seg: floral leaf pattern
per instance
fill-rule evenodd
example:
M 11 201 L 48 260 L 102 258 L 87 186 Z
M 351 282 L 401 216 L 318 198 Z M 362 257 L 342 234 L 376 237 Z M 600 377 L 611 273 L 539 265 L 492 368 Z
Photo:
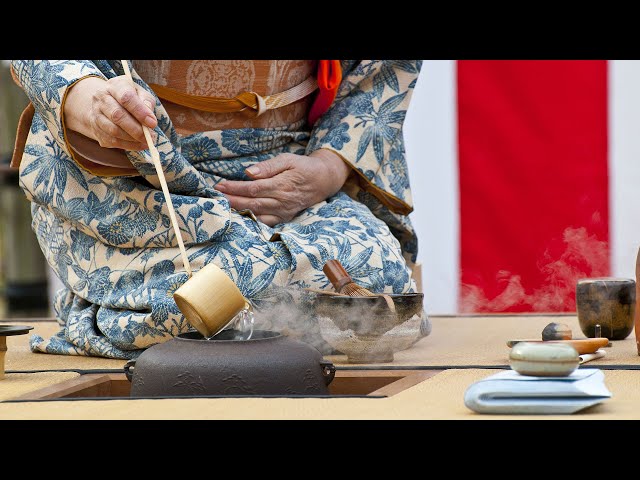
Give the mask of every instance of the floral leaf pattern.
M 358 187 L 348 192 L 351 197 L 365 204 L 377 218 L 383 219 L 401 244 L 404 257 L 410 265 L 417 260 L 417 240 L 408 215 L 412 209 L 412 201 L 404 149 L 402 127 L 412 92 L 422 65 L 422 60 L 351 60 L 342 62 L 343 72 L 348 72 L 341 85 L 335 101 L 327 113 L 321 117 L 314 127 L 307 148 L 308 153 L 322 147 L 334 151 L 345 159 L 368 180 L 371 188 Z M 390 205 L 399 203 L 404 207 L 390 209 Z
M 384 194 L 411 205 L 401 129 L 413 83 L 420 69 L 419 61 L 375 61 L 343 61 L 344 78 L 333 106 L 311 130 L 305 121 L 269 129 L 240 128 L 179 136 L 159 99 L 155 104 L 157 145 L 190 261 L 195 271 L 212 262 L 222 268 L 245 296 L 258 306 L 291 297 L 296 288 L 330 288 L 322 267 L 328 258 L 338 258 L 357 283 L 380 292 L 409 292 L 415 287 L 408 266 L 417 249 L 408 215 L 389 210 L 379 198 L 366 190 L 342 191 L 302 212 L 290 222 L 271 228 L 231 209 L 225 197 L 213 188 L 221 179 L 248 179 L 243 171 L 249 166 L 282 153 L 305 154 L 322 147 L 336 151 Z M 16 60 L 11 63 L 20 82 L 36 109 L 20 170 L 20 185 L 32 204 L 33 226 L 45 257 L 66 287 L 56 294 L 54 308 L 62 330 L 48 340 L 33 335 L 30 348 L 39 352 L 135 359 L 144 349 L 192 329 L 173 301 L 173 294 L 187 279 L 155 171 L 145 151 L 128 153 L 139 177 L 97 177 L 78 167 L 68 151 L 60 118 L 63 99 L 70 85 L 89 74 L 108 79 L 122 74 L 121 62 L 102 60 L 47 61 Z M 134 81 L 152 93 L 133 69 Z

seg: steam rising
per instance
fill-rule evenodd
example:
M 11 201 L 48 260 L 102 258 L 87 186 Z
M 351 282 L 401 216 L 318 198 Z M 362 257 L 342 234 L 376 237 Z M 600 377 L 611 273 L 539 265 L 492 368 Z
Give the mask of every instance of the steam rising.
M 577 281 L 582 278 L 599 277 L 609 275 L 609 252 L 607 242 L 598 240 L 594 235 L 589 235 L 585 227 L 577 228 L 570 227 L 563 232 L 563 241 L 566 245 L 564 251 L 559 258 L 553 259 L 548 251 L 545 252 L 540 269 L 546 276 L 546 282 L 539 288 L 527 293 L 520 276 L 507 271 L 500 271 L 496 279 L 499 284 L 506 284 L 502 292 L 492 299 L 487 298 L 479 286 L 465 284 L 461 287 L 460 311 L 464 313 L 469 312 L 499 312 L 517 309 L 524 311 L 544 312 L 559 311 L 575 311 L 575 290 Z
M 277 331 L 310 344 L 316 348 L 324 355 L 338 354 L 336 347 L 341 346 L 338 350 L 349 355 L 357 350 L 362 354 L 388 350 L 397 351 L 407 348 L 431 331 L 431 325 L 420 303 L 418 314 L 405 313 L 400 315 L 388 311 L 385 303 L 383 307 L 372 308 L 368 298 L 363 296 L 361 305 L 357 298 L 347 306 L 338 306 L 333 316 L 330 308 L 326 312 L 329 316 L 316 316 L 318 312 L 314 306 L 315 294 L 302 291 L 289 290 L 290 301 L 263 302 L 255 311 L 255 329 Z
M 312 345 L 324 354 L 331 354 L 333 350 L 322 337 L 317 321 L 314 316 L 312 303 L 314 295 L 301 291 L 292 290 L 288 293 L 293 297 L 287 301 L 263 302 L 255 311 L 255 329 L 276 331 L 296 339 L 301 340 Z

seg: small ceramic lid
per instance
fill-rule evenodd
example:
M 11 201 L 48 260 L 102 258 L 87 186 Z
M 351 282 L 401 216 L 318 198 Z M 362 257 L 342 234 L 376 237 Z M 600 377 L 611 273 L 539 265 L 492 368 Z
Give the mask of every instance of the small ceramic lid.
M 510 360 L 519 360 L 537 362 L 551 362 L 555 363 L 574 362 L 579 362 L 579 357 L 578 352 L 571 345 L 559 343 L 539 343 L 521 342 L 512 347 L 510 355 Z

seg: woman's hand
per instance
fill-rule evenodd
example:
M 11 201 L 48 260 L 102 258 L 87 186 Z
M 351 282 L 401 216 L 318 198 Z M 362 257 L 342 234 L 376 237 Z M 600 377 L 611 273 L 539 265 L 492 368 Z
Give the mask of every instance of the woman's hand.
M 341 189 L 351 170 L 349 166 L 336 154 L 328 150 L 320 149 L 307 156 L 291 154 L 282 154 L 247 168 L 246 173 L 253 181 L 234 181 L 224 180 L 215 187 L 228 198 L 232 207 L 237 210 L 250 209 L 264 223 L 270 226 L 289 221 L 303 210 L 332 196 Z
M 96 77 L 88 77 L 73 85 L 67 94 L 63 114 L 66 127 L 95 140 L 103 147 L 130 150 L 142 150 L 147 148 L 141 123 L 153 129 L 158 123 L 153 111 L 154 97 L 140 86 L 131 83 L 126 77 L 121 76 L 106 80 Z

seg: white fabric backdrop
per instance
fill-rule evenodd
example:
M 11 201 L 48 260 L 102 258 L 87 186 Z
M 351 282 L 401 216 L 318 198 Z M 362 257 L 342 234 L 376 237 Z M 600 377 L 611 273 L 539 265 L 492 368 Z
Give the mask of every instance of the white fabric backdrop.
M 415 210 L 410 216 L 418 234 L 418 259 L 422 264 L 422 277 L 426 308 L 429 313 L 449 313 L 456 312 L 459 280 L 458 240 L 459 236 L 457 138 L 457 122 L 455 60 L 425 60 L 407 113 L 404 128 L 407 156 Z

